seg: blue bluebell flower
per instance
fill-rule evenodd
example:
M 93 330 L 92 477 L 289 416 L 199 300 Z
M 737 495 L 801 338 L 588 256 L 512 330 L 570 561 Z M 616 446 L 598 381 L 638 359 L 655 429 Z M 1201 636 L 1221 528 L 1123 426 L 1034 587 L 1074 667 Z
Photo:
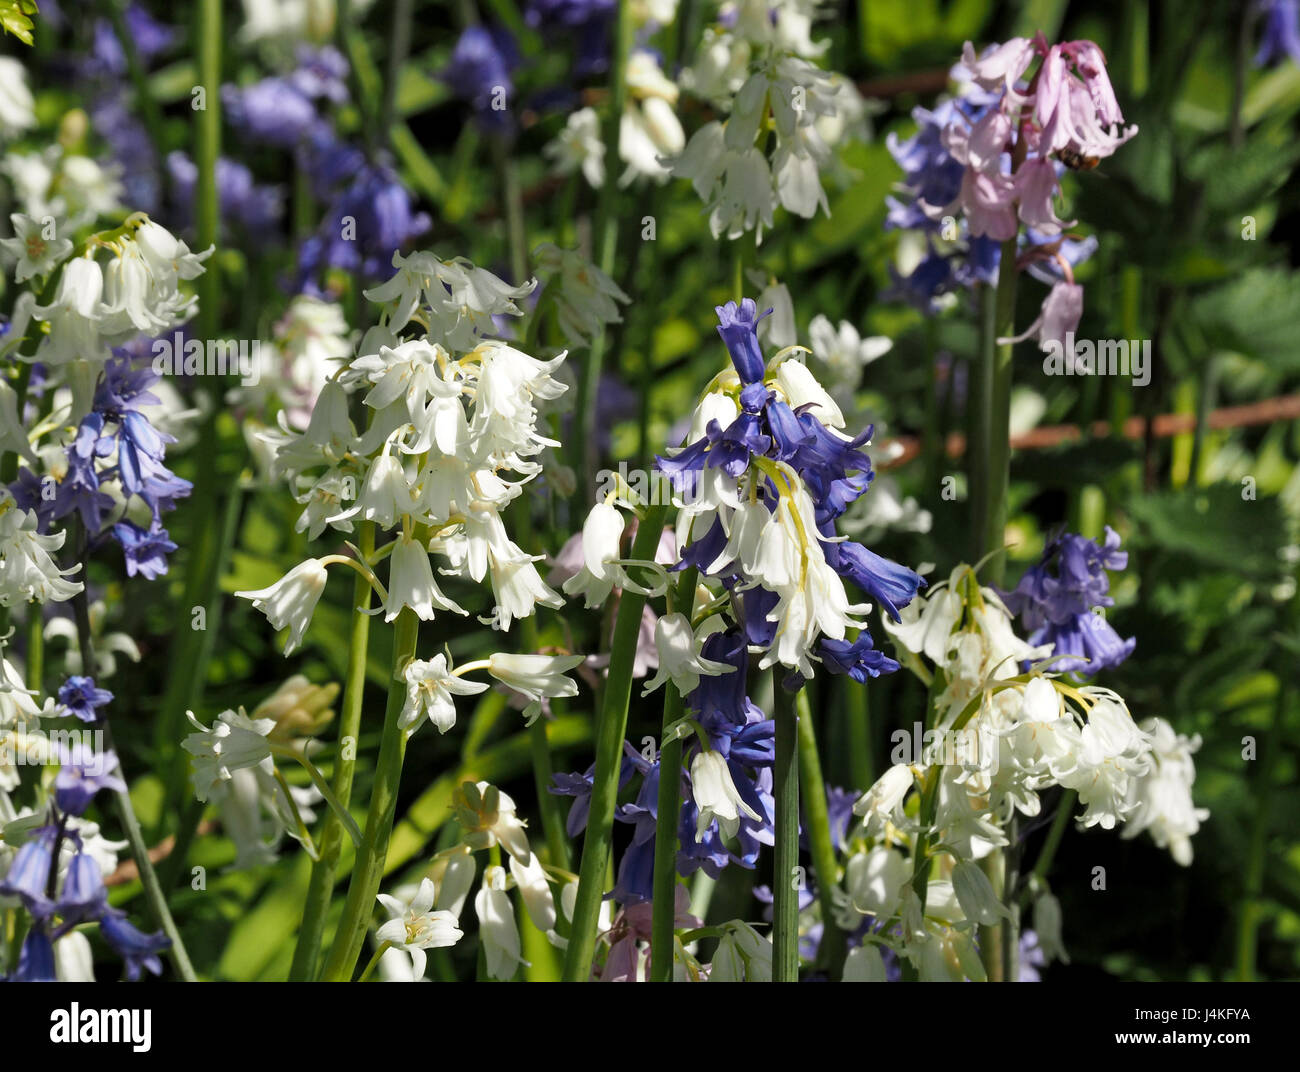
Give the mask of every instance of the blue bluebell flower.
M 734 479 L 744 474 L 758 457 L 783 462 L 795 470 L 811 498 L 820 542 L 827 566 L 874 598 L 894 620 L 925 583 L 918 573 L 835 534 L 835 521 L 868 489 L 874 474 L 864 447 L 871 437 L 871 428 L 852 438 L 833 434 L 813 412 L 797 412 L 763 383 L 766 366 L 756 329 L 763 317 L 752 298 L 718 307 L 719 332 L 743 386 L 739 394 L 740 412 L 726 429 L 711 420 L 703 436 L 671 457 L 657 457 L 656 465 L 682 495 L 693 495 L 701 472 L 716 467 Z M 772 645 L 776 624 L 769 619 L 779 597 L 762 586 L 762 579 L 741 577 L 739 564 L 733 561 L 714 569 L 728 538 L 719 519 L 683 549 L 677 569 L 691 566 L 720 579 L 732 593 L 733 605 L 749 644 L 766 648 Z M 832 643 L 825 651 L 829 671 L 854 674 L 859 680 L 898 668 L 896 663 L 876 653 L 864 629 L 856 641 Z M 769 478 L 760 484 L 759 501 L 773 511 L 778 498 Z
M 55 802 L 62 812 L 79 816 L 83 814 L 97 793 L 105 789 L 115 792 L 125 792 L 128 787 L 120 775 L 118 758 L 112 750 L 96 752 L 78 742 L 61 758 L 60 770 L 55 780 Z
M 1025 572 L 1015 590 L 1005 595 L 1005 603 L 1013 615 L 1019 615 L 1031 645 L 1052 644 L 1055 656 L 1052 669 L 1089 675 L 1120 664 L 1135 650 L 1136 638 L 1122 639 L 1102 614 L 1094 612 L 1113 605 L 1107 571 L 1121 571 L 1127 567 L 1127 553 L 1120 550 L 1120 537 L 1107 525 L 1101 545 L 1078 534 L 1065 533 L 1050 541 L 1037 565 Z
M 97 687 L 92 677 L 81 675 L 73 675 L 68 678 L 58 690 L 57 699 L 69 712 L 84 722 L 95 722 L 99 720 L 98 709 L 112 701 L 113 695 L 110 691 Z
M 216 179 L 220 219 L 224 227 L 237 229 L 242 239 L 263 247 L 278 237 L 284 210 L 284 192 L 281 186 L 256 182 L 250 169 L 243 164 L 223 156 L 217 160 Z M 198 174 L 197 167 L 189 156 L 178 149 L 168 154 L 166 163 L 173 197 L 178 209 L 177 217 L 182 226 L 192 220 L 194 199 Z
M 157 976 L 162 973 L 162 965 L 158 954 L 169 948 L 172 942 L 162 933 L 148 934 L 140 931 L 130 923 L 124 912 L 110 908 L 100 919 L 100 932 L 109 945 L 124 959 L 128 980 L 137 981 L 144 969 Z
M 575 54 L 573 72 L 575 77 L 582 78 L 607 70 L 611 46 L 611 27 L 617 6 L 615 0 L 529 0 L 526 10 L 526 19 L 529 25 L 542 31 L 549 41 L 573 41 Z
M 284 149 L 292 149 L 300 143 L 317 122 L 318 116 L 315 104 L 288 78 L 271 76 L 245 87 L 227 85 L 222 87 L 222 103 L 228 123 L 248 140 Z
M 439 76 L 457 96 L 470 102 L 479 125 L 499 129 L 509 123 L 509 111 L 501 105 L 508 103 L 514 92 L 512 73 L 520 61 L 513 37 L 504 28 L 475 25 L 465 29 L 456 43 L 447 66 Z
M 412 196 L 392 169 L 386 165 L 366 163 L 336 197 L 324 216 L 317 232 L 303 243 L 299 251 L 298 290 L 311 290 L 311 281 L 327 268 L 341 269 L 372 280 L 391 270 L 392 256 L 412 239 L 428 231 L 432 221 L 427 214 L 415 210 Z M 353 222 L 345 228 L 344 221 L 349 219 Z
M 79 851 L 71 857 L 61 890 L 54 906 L 61 920 L 60 928 L 67 928 L 86 921 L 100 919 L 107 907 L 107 889 L 104 884 L 98 862 L 89 854 Z
M 1263 17 L 1263 27 L 1259 47 L 1253 61 L 1257 67 L 1269 66 L 1286 59 L 1300 64 L 1300 0 L 1259 0 L 1258 7 Z
M 167 555 L 177 550 L 177 546 L 170 538 L 167 530 L 154 520 L 147 530 L 127 520 L 113 525 L 112 536 L 122 549 L 128 577 L 140 575 L 149 580 L 155 580 L 168 572 Z
M 12 982 L 58 982 L 52 941 L 42 926 L 36 925 L 31 928 L 23 942 L 16 971 L 9 977 Z
M 19 847 L 4 878 L 0 882 L 0 894 L 19 898 L 34 918 L 38 920 L 48 919 L 54 911 L 50 888 L 51 876 L 56 874 L 55 860 L 61 833 L 56 826 L 46 826 L 38 829 L 31 838 Z

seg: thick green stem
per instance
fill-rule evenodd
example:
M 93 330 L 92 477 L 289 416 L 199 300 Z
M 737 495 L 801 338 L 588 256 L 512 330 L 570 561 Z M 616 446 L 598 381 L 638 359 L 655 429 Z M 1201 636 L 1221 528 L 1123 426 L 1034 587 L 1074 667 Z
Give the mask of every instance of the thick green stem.
M 775 757 L 774 775 L 775 825 L 772 982 L 797 982 L 799 966 L 798 936 L 799 890 L 798 836 L 799 820 L 799 716 L 795 711 L 795 696 L 785 689 L 779 680 L 774 680 Z
M 216 243 L 219 224 L 219 204 L 216 173 L 221 144 L 221 109 L 220 96 L 223 29 L 221 0 L 198 0 L 194 30 L 199 82 L 204 94 L 203 107 L 195 117 L 195 161 L 197 172 L 195 218 L 197 249 L 202 250 Z M 220 285 L 215 263 L 198 280 L 200 303 L 198 315 L 198 338 L 206 340 L 214 338 L 218 320 Z
M 405 687 L 401 677 L 402 667 L 415 656 L 420 620 L 408 606 L 398 615 L 395 627 L 393 654 L 393 679 L 390 684 L 383 733 L 362 843 L 357 853 L 342 917 L 321 976 L 324 981 L 345 981 L 351 978 L 361 951 L 381 880 L 395 813 L 406 744 L 407 734 L 399 722 L 405 699 Z
M 846 675 L 838 680 L 842 686 L 841 715 L 847 724 L 845 736 L 848 750 L 848 769 L 851 787 L 864 792 L 875 782 L 875 769 L 874 746 L 871 722 L 871 699 L 868 689 L 860 686 Z
M 356 745 L 359 737 L 365 685 L 370 620 L 371 584 L 358 572 L 355 576 L 347 674 L 338 730 L 338 745 L 334 769 L 333 792 L 340 805 L 346 808 L 350 802 L 356 762 Z M 327 815 L 320 841 L 320 857 L 313 865 L 290 976 L 291 982 L 314 979 L 325 920 L 334 886 L 343 840 L 342 821 L 331 810 Z M 375 526 L 373 522 L 362 522 L 358 537 L 358 547 L 363 557 L 370 557 L 375 547 Z
M 665 687 L 664 706 L 660 742 L 652 911 L 651 978 L 652 982 L 672 982 L 674 965 L 673 947 L 676 913 L 678 830 L 678 817 L 681 805 L 681 777 L 682 743 L 680 737 L 669 739 L 668 728 L 681 717 L 684 709 L 683 697 L 670 681 Z M 698 571 L 693 567 L 684 570 L 676 590 L 675 608 L 691 618 Z
M 803 792 L 804 810 L 813 862 L 817 877 L 818 897 L 822 915 L 823 934 L 817 957 L 830 973 L 832 980 L 837 981 L 842 973 L 846 949 L 845 934 L 835 923 L 833 893 L 840 880 L 830 825 L 827 795 L 806 687 L 798 693 L 796 704 L 798 727 L 798 756 L 799 778 Z M 864 692 L 866 686 L 858 686 Z
M 39 692 L 43 691 L 42 685 L 44 673 L 44 622 L 40 604 L 28 604 L 26 666 L 28 687 Z M 83 667 L 83 674 L 96 676 L 96 667 Z
M 589 816 L 584 839 L 572 929 L 564 969 L 564 981 L 585 981 L 590 975 L 605 874 L 610 855 L 612 832 L 637 643 L 646 597 L 625 589 L 620 598 L 607 678 L 596 734 L 596 760 Z M 639 526 L 630 557 L 645 560 L 653 559 L 662 531 L 667 510 L 665 504 L 652 507 Z
M 390 31 L 389 44 L 379 136 L 387 145 L 397 114 L 397 101 L 401 70 L 409 53 L 412 26 L 413 0 L 394 0 Z
M 987 400 L 989 417 L 985 429 L 988 438 L 983 453 L 988 465 L 985 487 L 985 522 L 980 556 L 1004 546 L 1010 469 L 1010 405 L 1013 365 L 1013 344 L 996 342 L 1014 334 L 1015 305 L 1017 280 L 1016 243 L 1013 239 L 1003 243 L 991 334 L 985 337 L 982 359 L 989 367 L 981 374 L 991 390 Z M 995 556 L 985 568 L 985 581 L 997 585 L 1002 583 L 1005 562 L 1004 556 Z

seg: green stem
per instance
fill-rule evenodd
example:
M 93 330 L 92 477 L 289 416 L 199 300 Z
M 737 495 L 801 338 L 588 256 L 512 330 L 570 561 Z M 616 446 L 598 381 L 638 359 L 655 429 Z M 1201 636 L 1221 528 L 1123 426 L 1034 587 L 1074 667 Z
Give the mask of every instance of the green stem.
M 982 377 L 991 390 L 987 400 L 989 417 L 984 429 L 987 439 L 983 452 L 988 466 L 984 488 L 985 502 L 985 527 L 982 536 L 979 557 L 1005 544 L 1010 465 L 1010 402 L 1013 366 L 1013 344 L 995 341 L 1013 335 L 1017 277 L 1015 239 L 1003 243 L 991 335 L 985 338 L 982 360 L 989 364 Z M 996 556 L 985 567 L 985 580 L 995 585 L 1002 584 L 1005 556 Z
M 681 717 L 684 707 L 683 698 L 671 682 L 666 684 L 660 743 L 656 832 L 652 908 L 651 982 L 673 982 L 673 947 L 676 913 L 678 830 L 678 817 L 681 805 L 682 740 L 678 736 L 668 740 L 668 728 Z M 675 607 L 691 617 L 698 570 L 692 567 L 683 571 L 676 590 Z
M 1294 667 L 1293 661 L 1279 680 L 1279 689 L 1273 715 L 1260 746 L 1262 761 L 1252 789 L 1255 800 L 1253 823 L 1250 835 L 1241 905 L 1238 919 L 1236 961 L 1237 965 L 1237 981 L 1250 982 L 1256 980 L 1257 933 L 1262 915 L 1261 897 L 1263 886 L 1271 808 L 1276 780 L 1275 767 L 1282 754 L 1281 733 L 1290 699 L 1295 690 L 1292 678 Z
M 221 117 L 220 94 L 223 29 L 221 0 L 198 0 L 194 28 L 199 80 L 204 92 L 204 107 L 195 118 L 195 160 L 197 172 L 195 223 L 198 250 L 203 250 L 216 243 L 219 224 L 219 204 L 216 173 L 221 144 Z M 199 298 L 198 338 L 206 340 L 214 338 L 218 321 L 220 285 L 216 265 L 212 263 L 198 281 Z
M 381 879 L 395 813 L 407 736 L 399 721 L 405 698 L 405 687 L 400 675 L 404 664 L 415 656 L 419 630 L 419 619 L 411 608 L 404 606 L 396 621 L 393 652 L 393 678 L 389 688 L 384 728 L 362 843 L 357 852 L 343 914 L 321 976 L 324 981 L 343 981 L 350 979 L 361 951 Z
M 148 84 L 147 73 L 141 62 L 134 38 L 127 25 L 123 0 L 108 0 L 106 7 L 114 33 L 121 47 L 135 95 L 135 103 L 140 112 L 153 149 L 160 154 L 165 144 L 162 129 L 162 116 L 157 102 Z
M 572 929 L 564 969 L 564 981 L 585 981 L 590 975 L 605 874 L 610 855 L 612 832 L 637 643 L 646 597 L 625 589 L 621 594 L 611 650 L 609 668 L 596 734 L 596 759 L 589 817 L 584 838 Z M 652 507 L 639 525 L 630 556 L 634 558 L 652 560 L 661 535 L 667 511 L 666 504 Z
M 1077 795 L 1075 790 L 1068 789 L 1063 791 L 1052 826 L 1036 861 L 1030 882 L 1026 884 L 1019 897 L 1021 908 L 1027 907 L 1035 887 L 1041 884 L 1046 878 L 1060 844 L 1071 820 Z
M 168 955 L 182 981 L 195 982 L 197 978 L 184 943 L 167 904 L 129 795 L 129 787 L 114 792 L 115 809 L 127 839 L 131 855 L 136 864 L 143 891 L 156 923 L 170 941 Z M 83 670 L 93 671 L 95 664 L 86 591 L 84 587 L 72 600 Z M 101 724 L 106 748 L 118 757 L 120 767 L 121 755 L 115 744 L 111 727 L 105 719 Z M 82 578 L 86 577 L 86 563 L 83 555 Z
M 401 69 L 409 53 L 413 11 L 413 0 L 394 0 L 390 33 L 381 121 L 379 135 L 386 144 L 390 138 L 397 112 L 397 100 Z
M 350 802 L 356 763 L 356 747 L 360 732 L 367 663 L 372 587 L 360 573 L 355 576 L 347 674 L 338 732 L 338 747 L 335 763 L 333 792 L 340 805 L 346 809 Z M 327 815 L 321 838 L 320 857 L 313 865 L 290 976 L 290 981 L 305 981 L 314 978 L 325 920 L 334 886 L 343 835 L 341 820 L 332 811 Z M 373 553 L 375 542 L 374 522 L 362 522 L 358 537 L 358 548 L 366 559 Z
M 844 691 L 840 709 L 847 724 L 848 771 L 852 787 L 864 793 L 875 781 L 874 746 L 872 736 L 869 690 L 845 676 L 839 679 Z
M 44 653 L 44 623 L 40 604 L 29 604 L 27 608 L 28 615 L 27 626 L 27 655 L 26 660 L 27 684 L 29 688 L 42 692 Z M 95 676 L 96 667 L 83 668 L 83 674 Z
M 796 701 L 798 728 L 798 767 L 812 858 L 818 881 L 818 897 L 822 914 L 823 936 L 817 957 L 829 971 L 833 981 L 837 981 L 842 972 L 846 949 L 845 934 L 835 923 L 833 893 L 839 881 L 839 872 L 830 826 L 827 796 L 808 696 L 806 688 L 799 692 Z
M 799 759 L 799 717 L 795 709 L 795 696 L 784 688 L 777 676 L 779 669 L 774 675 L 775 762 L 774 771 L 775 825 L 772 982 L 797 982 L 799 967 L 798 936 L 798 893 Z
M 385 952 L 392 948 L 392 942 L 384 942 L 378 947 L 357 981 L 362 982 L 367 982 L 378 966 Z

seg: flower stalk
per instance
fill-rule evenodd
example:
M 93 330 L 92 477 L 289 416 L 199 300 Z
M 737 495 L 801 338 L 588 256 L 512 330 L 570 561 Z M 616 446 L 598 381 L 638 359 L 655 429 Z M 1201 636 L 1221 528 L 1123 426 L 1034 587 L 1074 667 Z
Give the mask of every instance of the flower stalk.
M 564 969 L 564 981 L 583 981 L 589 978 L 595 944 L 598 915 L 611 848 L 612 830 L 637 643 L 646 596 L 624 589 L 620 599 L 605 688 L 596 733 L 596 758 L 590 812 L 584 839 L 571 934 Z M 649 509 L 640 523 L 630 556 L 639 559 L 653 559 L 662 531 L 668 506 L 660 504 Z
M 393 678 L 389 688 L 384 728 L 363 838 L 357 853 L 343 914 L 321 976 L 323 981 L 345 981 L 351 978 L 361 951 L 372 910 L 382 877 L 388 842 L 392 830 L 407 738 L 400 721 L 405 699 L 405 687 L 400 670 L 415 654 L 419 631 L 419 619 L 411 608 L 405 607 L 397 617 L 394 631 Z

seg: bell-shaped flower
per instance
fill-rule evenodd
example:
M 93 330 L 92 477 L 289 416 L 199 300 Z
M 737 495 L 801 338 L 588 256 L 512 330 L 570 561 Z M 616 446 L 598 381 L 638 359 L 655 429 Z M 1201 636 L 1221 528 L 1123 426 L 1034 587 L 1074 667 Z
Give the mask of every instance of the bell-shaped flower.
M 214 790 L 232 778 L 233 772 L 256 767 L 270 774 L 274 769 L 269 735 L 276 725 L 273 719 L 250 719 L 241 711 L 222 711 L 210 727 L 199 723 L 192 712 L 187 712 L 187 717 L 196 731 L 183 739 L 182 747 L 193 756 L 192 771 L 196 797 L 201 802 L 206 802 Z
M 725 623 L 720 616 L 714 615 L 693 630 L 689 617 L 679 611 L 659 617 L 655 624 L 655 644 L 658 654 L 658 666 L 656 674 L 645 684 L 642 695 L 647 695 L 671 679 L 679 694 L 684 697 L 694 691 L 698 684 L 701 676 L 715 676 L 725 673 L 734 673 L 736 668 L 732 665 L 703 657 L 702 649 L 709 636 L 725 628 Z
M 413 731 L 423 717 L 427 716 L 429 721 L 443 734 L 455 725 L 456 711 L 453 696 L 479 694 L 489 687 L 487 683 L 467 680 L 450 673 L 445 655 L 439 653 L 429 660 L 411 660 L 401 672 L 406 685 L 406 700 L 400 716 L 400 724 L 409 731 Z
M 756 822 L 763 822 L 763 817 L 748 804 L 737 790 L 726 759 L 721 753 L 710 749 L 703 749 L 696 754 L 691 763 L 691 786 L 692 796 L 699 813 L 697 821 L 696 840 L 698 844 L 715 819 L 725 837 L 734 837 L 739 829 L 741 812 Z
M 388 921 L 381 925 L 376 934 L 377 939 L 410 954 L 413 965 L 413 973 L 416 978 L 422 977 L 425 969 L 428 948 L 445 948 L 456 944 L 463 936 L 456 918 L 451 912 L 433 910 L 437 892 L 434 883 L 426 877 L 408 901 L 380 893 L 376 898 L 389 915 Z
M 235 592 L 236 596 L 251 600 L 254 608 L 264 613 L 272 627 L 277 630 L 288 629 L 289 633 L 284 652 L 285 656 L 291 653 L 300 645 L 327 582 L 327 569 L 319 559 L 311 558 L 298 565 L 273 585 L 261 590 Z

